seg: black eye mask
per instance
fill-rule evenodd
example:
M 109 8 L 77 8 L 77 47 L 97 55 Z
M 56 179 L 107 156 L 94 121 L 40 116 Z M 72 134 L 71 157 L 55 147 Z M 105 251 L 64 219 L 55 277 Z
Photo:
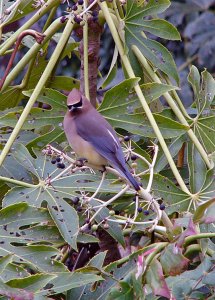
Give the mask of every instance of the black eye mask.
M 82 107 L 82 96 L 79 102 L 72 105 L 69 105 L 67 106 L 69 110 L 71 110 L 75 108 L 79 108 Z

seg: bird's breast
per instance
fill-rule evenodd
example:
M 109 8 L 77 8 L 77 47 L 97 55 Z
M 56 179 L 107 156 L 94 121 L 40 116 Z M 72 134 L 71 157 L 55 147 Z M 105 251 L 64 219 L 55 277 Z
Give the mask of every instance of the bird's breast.
M 64 121 L 64 130 L 68 141 L 70 145 L 75 152 L 78 156 L 80 158 L 85 158 L 87 161 L 87 165 L 93 168 L 103 170 L 103 166 L 107 165 L 108 163 L 106 159 L 98 153 L 95 149 L 88 141 L 84 140 L 81 136 L 77 134 L 75 123 L 75 121 L 71 118 L 66 118 L 65 116 Z

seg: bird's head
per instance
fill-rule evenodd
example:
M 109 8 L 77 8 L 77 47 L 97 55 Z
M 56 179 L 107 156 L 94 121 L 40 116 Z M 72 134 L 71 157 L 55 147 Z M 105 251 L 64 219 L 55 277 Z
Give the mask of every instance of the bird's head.
M 76 111 L 81 109 L 83 106 L 83 97 L 80 91 L 80 90 L 74 88 L 69 94 L 67 98 L 67 106 L 70 112 Z

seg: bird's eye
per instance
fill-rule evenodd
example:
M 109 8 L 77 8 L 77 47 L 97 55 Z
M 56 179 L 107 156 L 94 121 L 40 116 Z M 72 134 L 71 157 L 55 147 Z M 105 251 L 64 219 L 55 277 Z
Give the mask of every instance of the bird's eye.
M 80 101 L 72 105 L 72 106 L 76 108 L 81 107 L 82 107 L 82 96 L 80 100 Z
M 67 105 L 68 109 L 71 110 L 72 109 L 72 105 Z

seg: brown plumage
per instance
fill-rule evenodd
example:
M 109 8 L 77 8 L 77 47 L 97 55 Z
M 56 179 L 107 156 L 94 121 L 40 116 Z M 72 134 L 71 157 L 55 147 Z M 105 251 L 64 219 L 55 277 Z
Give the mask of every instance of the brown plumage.
M 127 167 L 119 140 L 114 130 L 111 126 L 95 108 L 91 104 L 83 94 L 77 89 L 73 89 L 68 96 L 67 101 L 68 110 L 64 119 L 64 129 L 69 143 L 78 156 L 87 160 L 87 165 L 93 168 L 104 170 L 104 167 L 109 164 L 114 167 L 117 171 L 133 185 L 136 190 L 140 190 L 139 184 L 132 176 Z

